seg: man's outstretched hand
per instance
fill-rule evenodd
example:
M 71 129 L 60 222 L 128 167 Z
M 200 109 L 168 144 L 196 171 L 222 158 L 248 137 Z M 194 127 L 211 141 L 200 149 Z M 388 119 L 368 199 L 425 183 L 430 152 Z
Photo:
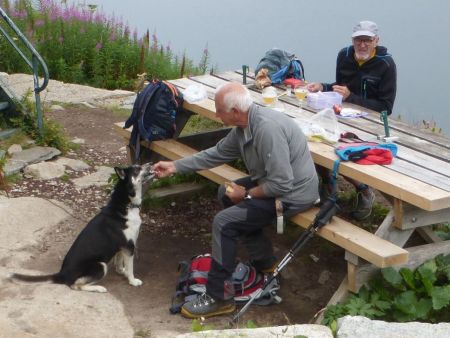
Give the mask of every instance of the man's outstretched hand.
M 155 173 L 158 178 L 162 177 L 166 177 L 176 173 L 176 168 L 173 161 L 158 161 L 153 167 L 153 169 Z

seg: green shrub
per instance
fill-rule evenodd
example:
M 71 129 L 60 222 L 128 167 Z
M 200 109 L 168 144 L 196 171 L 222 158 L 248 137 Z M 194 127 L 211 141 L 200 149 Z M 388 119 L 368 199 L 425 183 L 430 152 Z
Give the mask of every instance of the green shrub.
M 206 73 L 209 62 L 209 53 L 207 48 L 204 49 L 203 56 L 197 66 L 184 55 L 180 58 L 173 54 L 169 45 L 165 46 L 159 41 L 155 33 L 150 36 L 148 30 L 143 37 L 138 38 L 136 29 L 132 34 L 129 26 L 124 24 L 116 16 L 108 17 L 94 5 L 82 5 L 67 1 L 0 0 L 0 5 L 41 55 L 47 64 L 51 78 L 65 82 L 76 83 L 111 89 L 119 88 L 133 90 L 137 74 L 145 72 L 151 77 L 166 79 Z M 30 69 L 5 39 L 0 39 L 0 70 L 10 73 L 29 73 Z M 7 27 L 8 33 L 13 32 Z
M 381 269 L 378 275 L 370 281 L 368 286 L 363 286 L 357 294 L 351 296 L 343 303 L 327 307 L 322 324 L 335 328 L 337 319 L 346 315 L 361 315 L 373 319 L 400 322 L 415 321 L 432 322 L 447 321 L 450 316 L 450 254 L 446 255 L 441 254 L 423 264 L 413 271 L 407 268 L 402 268 L 398 271 L 392 267 Z

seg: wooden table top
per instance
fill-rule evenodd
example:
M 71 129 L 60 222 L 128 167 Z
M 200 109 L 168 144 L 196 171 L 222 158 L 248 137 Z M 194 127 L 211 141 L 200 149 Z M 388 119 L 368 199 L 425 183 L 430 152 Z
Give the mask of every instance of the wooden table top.
M 392 164 L 383 166 L 377 165 L 359 165 L 352 162 L 341 162 L 339 173 L 346 176 L 359 180 L 389 195 L 428 211 L 440 210 L 450 208 L 450 139 L 444 136 L 418 129 L 401 121 L 389 119 L 391 136 L 397 136 L 398 153 Z M 220 85 L 230 81 L 242 82 L 242 73 L 230 71 L 212 75 L 207 75 L 171 80 L 181 91 L 190 85 L 200 83 L 204 85 L 208 95 L 208 99 L 192 104 L 185 102 L 184 108 L 215 121 L 222 122 L 215 116 L 214 95 L 215 89 Z M 367 116 L 361 118 L 345 119 L 339 119 L 341 132 L 353 132 L 363 140 L 375 140 L 377 135 L 384 135 L 384 127 L 379 117 L 379 113 L 355 105 L 343 104 L 344 107 L 354 107 L 368 112 Z M 309 146 L 315 162 L 331 169 L 334 162 L 337 158 L 334 152 L 334 147 L 325 143 L 309 142 Z M 285 95 L 279 98 L 286 114 L 297 119 L 308 119 L 318 111 L 307 107 L 300 110 L 299 103 L 294 96 L 290 97 Z M 256 104 L 263 104 L 261 93 L 254 85 L 253 79 L 250 73 L 247 77 L 247 86 Z M 284 91 L 279 88 L 279 94 Z

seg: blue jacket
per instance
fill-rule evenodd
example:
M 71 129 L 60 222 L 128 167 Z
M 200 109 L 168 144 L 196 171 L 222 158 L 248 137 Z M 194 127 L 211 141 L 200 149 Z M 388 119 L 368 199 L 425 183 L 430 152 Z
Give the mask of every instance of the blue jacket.
M 360 66 L 354 57 L 354 46 L 349 46 L 340 51 L 337 58 L 336 73 L 336 82 L 329 84 L 322 84 L 324 87 L 324 91 L 331 91 L 333 85 L 346 85 L 352 93 L 345 102 L 353 103 L 379 112 L 386 110 L 389 116 L 392 112 L 396 94 L 396 65 L 391 55 L 387 53 L 387 48 L 380 46 L 376 46 L 376 55 L 372 58 Z

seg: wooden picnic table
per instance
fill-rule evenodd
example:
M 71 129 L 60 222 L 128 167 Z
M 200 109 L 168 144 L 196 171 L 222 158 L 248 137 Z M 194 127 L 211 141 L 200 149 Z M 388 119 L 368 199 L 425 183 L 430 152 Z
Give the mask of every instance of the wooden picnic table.
M 450 241 L 442 242 L 431 230 L 431 225 L 450 221 L 450 139 L 430 132 L 417 129 L 401 121 L 390 119 L 391 136 L 399 137 L 396 141 L 398 153 L 392 164 L 383 166 L 379 165 L 364 166 L 349 162 L 341 162 L 339 173 L 343 175 L 360 181 L 380 191 L 392 204 L 392 208 L 373 236 L 369 236 L 365 230 L 358 228 L 347 221 L 336 218 L 335 223 L 323 228 L 318 234 L 346 249 L 346 259 L 348 263 L 348 279 L 344 281 L 338 293 L 343 294 L 342 289 L 356 291 L 369 276 L 367 265 L 361 264 L 367 261 L 380 267 L 407 263 L 408 256 L 395 248 L 402 248 L 415 230 L 430 243 L 428 247 L 409 248 L 409 261 L 415 263 L 440 253 L 450 252 Z M 242 82 L 242 73 L 238 71 L 229 71 L 216 74 L 177 79 L 169 81 L 182 91 L 192 84 L 201 84 L 205 86 L 208 95 L 207 99 L 191 104 L 184 102 L 183 107 L 185 112 L 198 114 L 214 121 L 221 122 L 215 115 L 214 94 L 218 86 L 231 81 Z M 353 132 L 362 139 L 371 141 L 384 134 L 384 126 L 380 119 L 380 114 L 368 109 L 344 103 L 343 107 L 351 107 L 369 112 L 367 116 L 351 119 L 339 119 L 341 132 Z M 169 159 L 175 159 L 190 155 L 196 150 L 172 140 L 154 141 L 146 146 Z M 315 163 L 332 169 L 336 156 L 333 145 L 317 142 L 308 142 Z M 279 98 L 285 113 L 295 119 L 308 119 L 318 111 L 308 107 L 300 108 L 296 97 L 285 95 Z M 231 179 L 235 179 L 244 175 L 238 171 L 225 165 L 199 173 L 218 183 Z M 247 74 L 247 86 L 256 104 L 263 104 L 261 93 L 255 86 L 252 74 Z M 299 214 L 293 218 L 294 222 L 306 227 L 314 216 L 314 212 Z M 121 128 L 122 124 L 117 124 L 117 130 L 125 138 L 129 137 L 129 132 Z M 202 139 L 206 144 L 214 138 L 207 133 Z M 280 85 L 277 90 L 280 95 L 285 89 Z M 184 118 L 183 125 L 177 125 L 181 131 L 188 118 Z M 333 299 L 339 301 L 339 295 Z M 393 248 L 389 243 L 395 244 Z

